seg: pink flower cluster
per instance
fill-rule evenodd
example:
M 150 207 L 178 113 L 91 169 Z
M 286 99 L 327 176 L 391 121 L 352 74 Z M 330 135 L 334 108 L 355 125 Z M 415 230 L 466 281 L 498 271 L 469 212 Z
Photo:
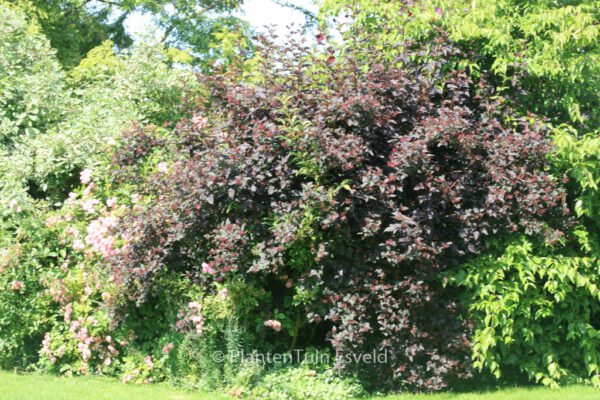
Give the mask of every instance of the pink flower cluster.
M 197 114 L 192 117 L 192 119 L 193 125 L 196 130 L 201 130 L 205 128 L 208 124 L 208 119 L 205 117 L 201 115 Z
M 82 208 L 86 213 L 91 214 L 95 213 L 95 206 L 99 204 L 99 200 L 91 198 L 82 203 Z
M 16 280 L 11 283 L 11 289 L 16 292 L 22 292 L 24 289 L 24 283 L 20 281 Z
M 115 254 L 114 243 L 114 237 L 111 233 L 117 225 L 117 219 L 113 216 L 108 216 L 104 217 L 101 217 L 91 222 L 87 229 L 87 235 L 85 239 L 86 244 L 90 246 L 93 251 L 102 255 L 106 259 Z
M 172 350 L 174 348 L 174 344 L 171 342 L 167 343 L 162 349 L 162 353 L 165 355 L 169 355 L 169 354 Z
M 216 272 L 208 263 L 204 262 L 202 264 L 202 273 L 205 273 L 211 275 L 215 275 L 216 273 Z
M 188 304 L 188 308 L 187 313 L 184 309 L 180 309 L 178 315 L 179 319 L 175 325 L 178 332 L 183 333 L 192 329 L 197 335 L 201 335 L 203 331 L 204 325 L 204 319 L 202 313 L 202 304 L 198 302 L 191 302 Z
M 91 171 L 88 169 L 84 169 L 80 174 L 80 180 L 82 184 L 88 184 L 91 180 Z
M 54 350 L 51 349 L 52 340 L 50 334 L 47 332 L 44 337 L 44 339 L 42 342 L 42 348 L 41 353 L 46 356 L 47 356 L 51 363 L 55 364 L 58 358 L 62 357 L 65 353 L 66 349 L 65 345 L 61 345 L 58 349 Z
M 268 320 L 264 322 L 264 326 L 267 327 L 272 328 L 274 331 L 279 332 L 281 331 L 281 322 L 280 322 L 276 320 Z

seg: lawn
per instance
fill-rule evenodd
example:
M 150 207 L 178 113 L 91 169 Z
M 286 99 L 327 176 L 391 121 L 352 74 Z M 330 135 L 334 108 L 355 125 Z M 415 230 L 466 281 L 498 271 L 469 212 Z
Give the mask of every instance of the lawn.
M 80 377 L 74 378 L 63 378 L 40 375 L 18 375 L 4 372 L 0 372 L 0 400 L 71 400 L 75 399 L 88 400 L 209 400 L 229 399 L 225 396 L 209 393 L 188 392 L 159 385 L 128 385 L 112 380 Z M 522 388 L 508 389 L 492 392 L 468 393 L 445 393 L 430 395 L 400 395 L 375 398 L 370 400 L 593 400 L 600 399 L 600 389 L 581 386 L 571 386 L 555 390 L 543 388 Z
M 212 393 L 187 392 L 160 385 L 127 385 L 114 380 L 107 380 L 99 378 L 90 378 L 84 377 L 68 378 L 40 375 L 18 375 L 4 372 L 0 372 L 0 400 L 72 400 L 76 399 L 87 400 L 210 400 L 228 399 L 229 398 Z
M 485 392 L 459 393 L 444 393 L 429 395 L 401 395 L 372 399 L 373 400 L 596 400 L 600 399 L 600 389 L 586 386 L 571 386 L 558 389 L 540 388 L 516 388 Z

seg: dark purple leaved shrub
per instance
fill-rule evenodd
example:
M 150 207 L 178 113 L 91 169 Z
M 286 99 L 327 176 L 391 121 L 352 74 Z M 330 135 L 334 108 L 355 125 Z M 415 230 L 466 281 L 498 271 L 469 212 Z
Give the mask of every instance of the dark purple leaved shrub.
M 295 347 L 325 344 L 305 333 L 317 325 L 325 329 L 343 370 L 358 370 L 367 382 L 399 388 L 435 390 L 445 387 L 451 378 L 469 375 L 469 325 L 457 317 L 461 313 L 453 292 L 443 288 L 441 274 L 485 249 L 486 240 L 515 232 L 544 235 L 554 241 L 561 235 L 542 221 L 560 220 L 567 213 L 562 190 L 546 171 L 549 146 L 543 127 L 513 118 L 494 101 L 492 90 L 484 81 L 473 82 L 464 71 L 447 72 L 458 52 L 441 37 L 428 51 L 408 45 L 402 57 L 394 62 L 381 61 L 371 44 L 357 44 L 349 50 L 340 51 L 320 43 L 315 50 L 296 40 L 282 48 L 264 40 L 251 73 L 232 66 L 228 72 L 200 77 L 208 93 L 190 118 L 179 122 L 173 132 L 175 153 L 167 172 L 151 173 L 137 186 L 146 200 L 136 205 L 122 223 L 119 231 L 126 245 L 111 261 L 113 276 L 129 300 L 143 302 L 156 276 L 165 270 L 181 271 L 201 285 L 235 276 L 266 285 L 281 281 L 275 296 L 278 308 L 291 315 L 301 308 L 303 318 Z M 126 176 L 153 142 L 143 128 L 131 136 L 115 158 L 119 176 Z M 386 352 L 388 363 L 373 365 L 344 364 L 344 355 L 374 351 Z M 282 300 L 301 296 L 300 306 Z

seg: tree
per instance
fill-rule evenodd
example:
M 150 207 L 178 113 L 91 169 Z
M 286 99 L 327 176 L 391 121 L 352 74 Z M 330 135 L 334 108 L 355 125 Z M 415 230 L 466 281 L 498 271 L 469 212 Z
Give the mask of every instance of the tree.
M 18 0 L 14 1 L 0 0 L 21 7 L 29 17 L 38 22 L 44 33 L 49 39 L 53 48 L 57 49 L 59 59 L 64 66 L 73 67 L 92 49 L 108 39 L 112 40 L 118 48 L 126 48 L 132 44 L 132 39 L 126 34 L 124 23 L 128 16 L 135 12 L 150 14 L 163 32 L 163 41 L 166 46 L 172 46 L 188 50 L 197 57 L 202 57 L 211 48 L 210 44 L 215 41 L 214 34 L 226 30 L 248 33 L 248 25 L 230 14 L 242 4 L 242 0 L 58 0 L 54 1 L 38 0 Z

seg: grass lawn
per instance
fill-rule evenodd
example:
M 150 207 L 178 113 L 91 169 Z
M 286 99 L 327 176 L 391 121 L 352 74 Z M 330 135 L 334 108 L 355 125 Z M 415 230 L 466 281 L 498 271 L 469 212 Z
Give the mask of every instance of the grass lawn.
M 67 378 L 39 375 L 19 375 L 11 373 L 0 372 L 0 400 L 142 400 L 218 400 L 231 398 L 211 393 L 203 393 L 182 391 L 159 385 L 127 385 L 114 380 L 105 380 L 97 377 L 91 378 L 83 377 Z
M 390 396 L 382 398 L 375 398 L 378 400 L 600 400 L 600 388 L 584 386 L 571 386 L 558 389 L 540 388 L 523 388 L 505 389 L 497 391 L 464 393 L 444 393 L 429 395 L 404 395 Z
M 223 400 L 232 398 L 212 393 L 202 393 L 182 391 L 159 385 L 126 385 L 117 381 L 83 377 L 71 378 L 61 378 L 52 376 L 36 375 L 19 375 L 0 371 L 0 400 L 142 400 Z M 600 389 L 582 386 L 571 386 L 555 390 L 543 388 L 524 388 L 506 389 L 494 392 L 464 393 L 446 393 L 430 395 L 400 395 L 376 398 L 371 400 L 596 400 L 600 399 Z

